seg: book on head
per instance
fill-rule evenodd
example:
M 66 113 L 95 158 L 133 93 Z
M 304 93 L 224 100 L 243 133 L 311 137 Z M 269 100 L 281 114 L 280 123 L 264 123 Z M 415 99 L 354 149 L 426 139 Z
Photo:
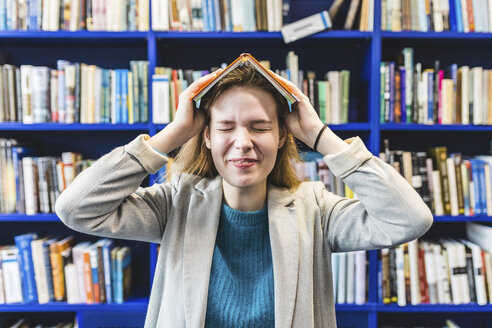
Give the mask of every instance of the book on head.
M 217 83 L 224 77 L 236 68 L 245 65 L 250 65 L 256 69 L 260 73 L 285 97 L 289 104 L 289 107 L 294 103 L 299 101 L 298 97 L 294 96 L 293 89 L 284 82 L 279 79 L 272 73 L 257 61 L 251 54 L 247 53 L 243 53 L 229 65 L 218 75 L 213 79 L 201 87 L 197 92 L 192 98 L 197 104 L 199 107 L 199 102 L 204 95 Z

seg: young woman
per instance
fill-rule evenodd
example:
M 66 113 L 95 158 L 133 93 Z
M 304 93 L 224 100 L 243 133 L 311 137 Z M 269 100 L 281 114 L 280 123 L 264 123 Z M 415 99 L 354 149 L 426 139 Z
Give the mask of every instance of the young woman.
M 175 120 L 154 136 L 141 135 L 125 146 L 116 148 L 79 175 L 57 200 L 56 211 L 64 223 L 75 230 L 95 235 L 152 242 L 161 244 L 146 320 L 146 327 L 336 327 L 330 253 L 390 247 L 420 237 L 432 224 L 431 212 L 413 188 L 390 166 L 371 154 L 358 137 L 343 141 L 321 122 L 307 97 L 289 81 L 300 101 L 290 114 L 286 100 L 253 68 L 241 67 L 228 74 L 203 98 L 199 110 L 194 109 L 190 98 L 200 87 L 219 73 L 212 73 L 196 81 L 181 93 Z M 332 172 L 343 180 L 357 195 L 358 199 L 343 198 L 328 192 L 321 182 L 300 182 L 296 177 L 292 164 L 298 157 L 294 136 L 321 153 Z M 159 170 L 168 160 L 166 153 L 182 146 L 173 166 L 171 182 L 143 188 L 139 185 L 146 176 Z

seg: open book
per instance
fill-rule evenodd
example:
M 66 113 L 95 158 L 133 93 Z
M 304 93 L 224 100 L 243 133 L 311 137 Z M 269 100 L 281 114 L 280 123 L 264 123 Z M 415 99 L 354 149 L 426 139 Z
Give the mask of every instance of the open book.
M 244 65 L 251 65 L 269 81 L 281 94 L 285 97 L 289 104 L 290 105 L 300 100 L 293 94 L 292 88 L 287 85 L 282 81 L 277 78 L 268 70 L 255 59 L 251 54 L 247 53 L 243 53 L 216 77 L 200 88 L 197 92 L 191 99 L 198 103 L 204 95 L 218 82 L 225 76 L 233 70 L 238 67 Z

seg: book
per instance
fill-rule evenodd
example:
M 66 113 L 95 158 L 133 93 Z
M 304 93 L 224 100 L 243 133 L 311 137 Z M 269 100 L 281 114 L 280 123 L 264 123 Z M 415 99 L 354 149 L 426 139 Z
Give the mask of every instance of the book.
M 285 43 L 290 43 L 313 34 L 323 31 L 332 27 L 331 17 L 327 11 L 323 11 L 296 21 L 292 23 L 285 25 L 281 28 L 281 32 Z
M 18 261 L 19 252 L 16 246 L 7 246 L 2 248 L 1 252 L 2 262 L 3 281 L 4 283 L 5 302 L 6 304 L 23 302 L 23 295 L 21 273 L 20 267 Z
M 253 67 L 261 74 L 284 96 L 290 105 L 300 100 L 293 94 L 292 88 L 287 85 L 282 81 L 276 77 L 253 57 L 250 53 L 243 53 L 230 64 L 220 73 L 213 79 L 204 85 L 195 93 L 191 99 L 197 103 L 197 106 L 199 106 L 199 102 L 204 95 L 216 84 L 224 77 L 236 68 L 245 65 L 250 65 Z
M 20 271 L 20 275 L 22 284 L 23 298 L 25 303 L 33 303 L 38 301 L 38 297 L 35 278 L 35 274 L 32 253 L 31 242 L 37 239 L 37 234 L 26 234 L 24 235 L 19 235 L 14 237 L 16 245 L 18 249 L 18 259 Z

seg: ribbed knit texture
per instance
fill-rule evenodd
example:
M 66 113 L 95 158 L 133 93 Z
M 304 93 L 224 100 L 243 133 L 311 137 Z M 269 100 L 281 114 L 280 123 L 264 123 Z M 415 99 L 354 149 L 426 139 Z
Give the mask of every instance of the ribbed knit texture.
M 258 211 L 252 212 L 243 212 L 235 210 L 223 203 L 221 213 L 212 263 L 209 285 L 205 327 L 249 327 L 253 328 L 274 327 L 274 291 L 272 259 L 268 225 L 268 215 L 266 207 Z

